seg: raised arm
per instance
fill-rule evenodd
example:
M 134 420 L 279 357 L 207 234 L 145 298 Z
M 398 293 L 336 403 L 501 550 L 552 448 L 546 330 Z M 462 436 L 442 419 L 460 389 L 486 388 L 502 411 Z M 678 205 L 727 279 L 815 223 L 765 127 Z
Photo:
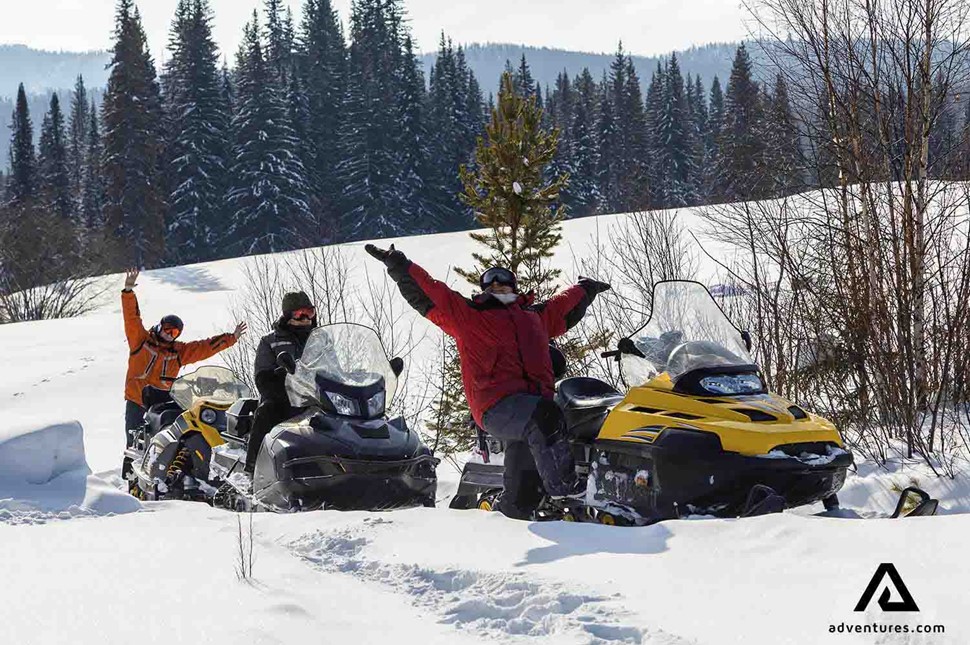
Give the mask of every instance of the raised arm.
M 411 307 L 450 335 L 455 336 L 459 327 L 471 310 L 464 296 L 448 287 L 445 283 L 434 279 L 422 268 L 408 259 L 402 252 L 395 249 L 393 245 L 386 251 L 369 244 L 364 249 L 371 255 L 385 264 L 389 275 L 396 283 L 402 295 Z
M 210 338 L 186 343 L 175 342 L 175 348 L 182 365 L 198 362 L 209 358 L 220 352 L 233 346 L 241 336 L 246 333 L 246 322 L 240 322 L 234 332 L 217 335 Z
M 554 338 L 563 335 L 580 321 L 597 294 L 610 289 L 611 285 L 586 278 L 580 278 L 579 283 L 537 306 L 536 309 L 550 338 Z
M 138 349 L 148 337 L 148 333 L 143 324 L 137 299 L 133 290 L 139 273 L 138 269 L 129 269 L 126 273 L 126 278 L 124 288 L 122 292 L 122 308 L 126 338 L 131 351 Z

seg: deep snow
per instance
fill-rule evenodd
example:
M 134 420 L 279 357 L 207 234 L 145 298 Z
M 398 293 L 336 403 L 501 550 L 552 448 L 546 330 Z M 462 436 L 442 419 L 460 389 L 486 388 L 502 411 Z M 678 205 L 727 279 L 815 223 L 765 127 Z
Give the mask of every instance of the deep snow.
M 122 276 L 109 276 L 100 308 L 82 318 L 0 326 L 5 368 L 0 375 L 0 403 L 5 419 L 0 435 L 0 637 L 11 643 L 239 643 L 346 642 L 457 643 L 478 641 L 592 643 L 970 643 L 970 623 L 963 589 L 970 576 L 970 561 L 961 554 L 970 523 L 970 486 L 964 476 L 955 481 L 932 478 L 917 464 L 899 464 L 892 473 L 862 463 L 840 497 L 859 514 L 889 513 L 895 500 L 892 485 L 906 486 L 913 477 L 942 500 L 948 516 L 900 521 L 814 517 L 821 507 L 750 520 L 688 520 L 635 529 L 554 523 L 519 523 L 494 514 L 446 509 L 458 475 L 447 462 L 440 467 L 439 508 L 375 514 L 322 512 L 288 516 L 255 515 L 255 581 L 236 579 L 237 515 L 187 503 L 140 503 L 116 490 L 123 439 L 123 379 L 127 356 L 118 297 Z M 245 259 L 146 272 L 137 289 L 144 318 L 149 323 L 173 311 L 186 319 L 186 339 L 230 330 L 236 321 L 229 308 L 243 286 Z M 921 609 L 918 614 L 882 614 L 874 601 L 865 615 L 852 611 L 878 564 L 894 562 Z M 444 278 L 453 262 L 464 266 L 474 245 L 464 233 L 390 240 L 435 275 Z M 566 222 L 563 251 L 555 258 L 569 279 L 576 278 L 575 260 L 622 215 Z M 829 624 L 856 623 L 946 624 L 945 636 L 829 634 Z M 362 292 L 366 276 L 380 281 L 381 267 L 363 253 L 362 243 L 345 246 L 353 291 Z M 408 360 L 414 370 L 434 347 L 438 333 L 416 320 L 426 338 Z M 699 278 L 716 282 L 715 267 L 705 261 Z

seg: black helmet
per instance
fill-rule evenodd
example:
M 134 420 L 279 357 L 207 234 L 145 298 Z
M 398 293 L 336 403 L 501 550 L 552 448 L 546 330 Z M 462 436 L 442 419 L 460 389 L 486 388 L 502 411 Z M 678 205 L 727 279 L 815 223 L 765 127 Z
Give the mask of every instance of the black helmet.
M 480 277 L 480 287 L 483 292 L 485 289 L 494 282 L 504 285 L 510 286 L 515 292 L 517 289 L 517 280 L 515 274 L 508 269 L 501 267 L 493 267 L 486 270 Z
M 164 328 L 172 329 L 176 329 L 178 333 L 171 334 L 175 339 L 180 335 L 184 328 L 184 324 L 180 317 L 176 315 L 165 315 L 153 329 L 157 337 Z

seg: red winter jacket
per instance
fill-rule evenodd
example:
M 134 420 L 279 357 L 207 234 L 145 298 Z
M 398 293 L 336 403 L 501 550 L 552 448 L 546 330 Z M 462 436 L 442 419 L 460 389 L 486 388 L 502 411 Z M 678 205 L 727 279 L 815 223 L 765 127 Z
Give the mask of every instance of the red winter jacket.
M 574 286 L 543 303 L 534 304 L 532 296 L 521 295 L 516 303 L 507 306 L 486 293 L 470 300 L 431 277 L 419 265 L 403 260 L 389 267 L 388 273 L 397 282 L 402 294 L 412 307 L 456 340 L 466 398 L 475 421 L 481 426 L 483 414 L 503 398 L 516 393 L 531 393 L 551 399 L 554 393 L 554 378 L 549 349 L 550 339 L 560 336 L 581 319 L 592 299 L 582 286 Z

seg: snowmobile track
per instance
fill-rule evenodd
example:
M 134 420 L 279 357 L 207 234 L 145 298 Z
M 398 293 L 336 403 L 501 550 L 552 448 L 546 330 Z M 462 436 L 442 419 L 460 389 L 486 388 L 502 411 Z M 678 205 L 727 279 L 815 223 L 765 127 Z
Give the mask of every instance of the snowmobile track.
M 606 596 L 568 589 L 564 585 L 517 573 L 485 572 L 459 568 L 437 569 L 399 563 L 389 563 L 369 558 L 365 552 L 370 542 L 367 533 L 394 522 L 379 519 L 360 526 L 333 531 L 318 531 L 295 540 L 289 546 L 294 553 L 324 572 L 349 574 L 387 587 L 408 597 L 412 603 L 437 615 L 440 622 L 504 642 L 518 642 L 555 637 L 556 642 L 601 644 L 628 643 L 647 645 L 684 645 L 693 642 L 659 630 L 646 629 L 635 625 L 635 615 L 623 607 L 620 595 Z

